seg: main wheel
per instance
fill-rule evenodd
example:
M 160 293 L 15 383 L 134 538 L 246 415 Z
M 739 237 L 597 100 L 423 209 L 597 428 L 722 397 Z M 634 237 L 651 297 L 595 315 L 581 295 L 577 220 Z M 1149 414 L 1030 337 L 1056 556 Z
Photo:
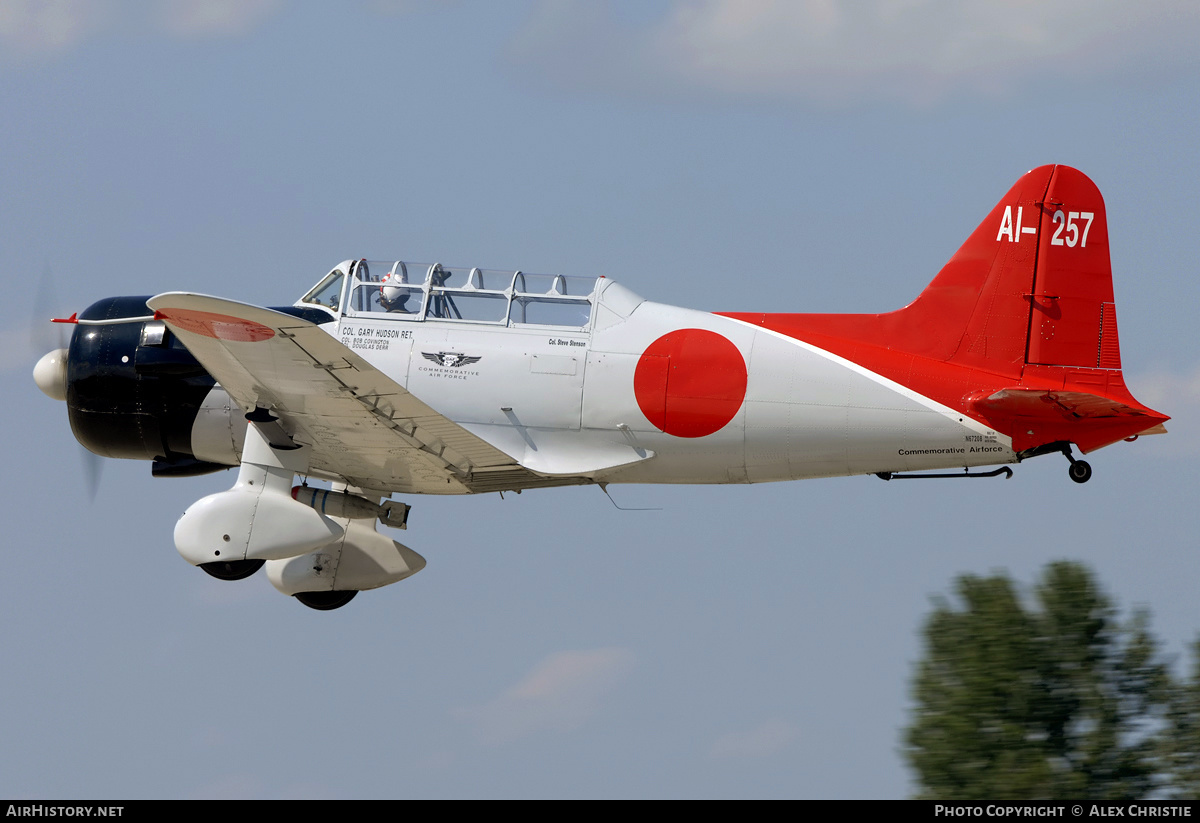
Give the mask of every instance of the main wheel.
M 349 590 L 347 591 L 319 591 L 301 592 L 294 595 L 297 600 L 308 607 L 317 610 L 333 610 L 348 604 L 356 595 L 358 590 Z
M 252 575 L 262 567 L 265 561 L 261 559 L 241 560 L 217 561 L 201 564 L 200 568 L 210 575 L 221 580 L 232 581 L 244 579 Z
M 1092 469 L 1086 461 L 1078 460 L 1070 464 L 1069 475 L 1072 480 L 1077 483 L 1084 483 L 1088 481 L 1092 475 Z

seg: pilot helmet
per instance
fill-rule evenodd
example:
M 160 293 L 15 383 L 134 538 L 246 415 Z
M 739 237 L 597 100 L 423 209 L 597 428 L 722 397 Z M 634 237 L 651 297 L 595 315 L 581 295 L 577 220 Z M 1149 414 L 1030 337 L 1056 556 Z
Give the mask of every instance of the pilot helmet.
M 382 305 L 389 310 L 403 309 L 410 292 L 407 288 L 403 288 L 408 284 L 407 271 L 401 267 L 394 270 L 385 275 L 381 282 L 380 288 Z

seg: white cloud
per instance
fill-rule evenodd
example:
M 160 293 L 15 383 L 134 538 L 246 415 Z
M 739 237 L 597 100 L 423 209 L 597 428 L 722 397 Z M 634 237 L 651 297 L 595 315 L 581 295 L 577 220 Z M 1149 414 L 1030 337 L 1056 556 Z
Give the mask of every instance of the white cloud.
M 161 0 L 160 18 L 163 29 L 168 33 L 183 37 L 226 36 L 238 36 L 246 34 L 282 8 L 284 0 Z
M 0 53 L 22 60 L 44 60 L 61 54 L 89 39 L 117 30 L 139 33 L 146 36 L 161 34 L 183 38 L 218 37 L 236 37 L 248 34 L 284 8 L 286 0 L 152 0 L 148 3 L 129 0 L 0 0 Z
M 1151 436 L 1150 441 L 1151 448 L 1160 456 L 1189 458 L 1200 453 L 1200 364 L 1189 372 L 1177 373 L 1164 370 L 1140 375 L 1125 375 L 1127 384 L 1141 403 L 1172 417 L 1165 425 L 1168 431 L 1167 436 Z
M 643 27 L 621 23 L 584 0 L 544 0 L 516 44 L 518 60 L 552 72 L 557 80 L 676 92 L 714 91 L 734 96 L 803 98 L 832 102 L 868 98 L 927 104 L 954 94 L 1003 94 L 1035 83 L 1064 85 L 1082 78 L 1108 77 L 1124 71 L 1194 63 L 1200 39 L 1200 5 L 1193 0 L 1130 3 L 1120 0 L 866 0 L 852 3 L 833 0 L 674 0 L 665 15 Z
M 1152 407 L 1174 405 L 1195 405 L 1200 403 L 1200 365 L 1196 365 L 1190 373 L 1179 374 L 1166 371 L 1159 371 L 1133 378 L 1130 384 L 1137 388 L 1137 398 Z
M 750 729 L 729 733 L 718 739 L 710 749 L 710 756 L 716 759 L 752 759 L 770 756 L 781 752 L 798 739 L 799 731 L 792 723 L 779 719 L 772 719 Z
M 108 24 L 114 10 L 113 3 L 105 0 L 3 0 L 0 4 L 0 44 L 4 51 L 21 58 L 62 53 Z
M 622 681 L 632 667 L 634 659 L 632 652 L 618 647 L 592 650 L 563 652 L 551 655 L 538 664 L 514 686 L 485 705 L 458 710 L 458 716 L 474 725 L 481 739 L 488 743 L 501 743 L 544 731 L 566 732 L 579 728 L 599 710 L 604 697 Z

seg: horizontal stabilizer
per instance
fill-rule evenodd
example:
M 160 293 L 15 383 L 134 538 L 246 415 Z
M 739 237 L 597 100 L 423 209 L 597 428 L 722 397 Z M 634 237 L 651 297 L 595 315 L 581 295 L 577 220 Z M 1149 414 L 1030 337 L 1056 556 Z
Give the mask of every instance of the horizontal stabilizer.
M 1037 416 L 1050 412 L 1076 419 L 1110 417 L 1129 415 L 1146 415 L 1145 411 L 1110 398 L 1084 392 L 1014 388 L 1006 388 L 979 399 L 972 401 L 972 405 L 981 411 L 1022 416 Z
M 1130 398 L 1128 402 L 1105 396 L 1081 391 L 1012 387 L 968 398 L 968 405 L 973 411 L 1000 429 L 1013 432 L 1013 449 L 1020 451 L 1048 442 L 1063 441 L 1076 443 L 1082 451 L 1087 452 L 1119 439 L 1136 435 L 1166 432 L 1162 424 L 1166 417 L 1137 403 Z

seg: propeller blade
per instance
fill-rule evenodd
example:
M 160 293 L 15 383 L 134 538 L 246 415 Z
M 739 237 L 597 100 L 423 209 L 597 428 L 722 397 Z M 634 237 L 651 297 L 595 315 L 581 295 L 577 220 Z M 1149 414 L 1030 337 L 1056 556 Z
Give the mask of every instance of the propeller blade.
M 52 324 L 51 319 L 58 315 L 62 307 L 48 262 L 43 269 L 36 286 L 32 308 L 33 314 L 30 324 L 30 343 L 33 351 L 39 356 L 48 351 L 67 347 L 67 330 L 60 324 Z
M 87 495 L 89 503 L 94 503 L 100 483 L 103 465 L 100 457 L 87 449 L 80 449 L 83 462 L 83 476 Z

